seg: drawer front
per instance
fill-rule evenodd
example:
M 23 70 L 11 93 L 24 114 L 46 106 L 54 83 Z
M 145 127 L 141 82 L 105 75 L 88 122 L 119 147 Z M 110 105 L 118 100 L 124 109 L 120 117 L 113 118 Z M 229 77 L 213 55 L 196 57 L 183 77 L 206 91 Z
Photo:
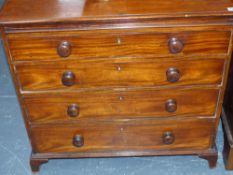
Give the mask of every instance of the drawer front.
M 132 124 L 101 124 L 80 126 L 76 125 L 70 126 L 42 126 L 33 127 L 31 130 L 34 148 L 34 151 L 40 153 L 61 153 L 78 152 L 82 153 L 89 152 L 127 151 L 154 150 L 193 149 L 205 149 L 210 147 L 214 123 L 207 119 L 193 119 L 191 120 L 178 120 L 180 121 L 171 120 L 167 121 L 163 120 L 143 122 Z
M 215 116 L 215 110 L 219 92 L 219 89 L 206 89 L 194 88 L 190 89 L 186 88 L 187 89 L 173 89 L 155 90 L 121 91 L 101 91 L 77 93 L 57 94 L 25 95 L 24 99 L 30 121 L 35 122 L 69 122 L 87 120 L 121 120 L 145 118 L 153 118 L 179 116 L 181 117 L 202 116 Z
M 230 31 L 197 31 L 189 32 L 185 31 L 181 32 L 174 32 L 170 29 L 171 33 L 163 33 L 153 32 L 153 29 L 149 32 L 144 33 L 131 30 L 101 30 L 81 32 L 57 32 L 12 34 L 8 34 L 9 45 L 13 59 L 17 61 L 28 60 L 54 60 L 67 58 L 74 59 L 101 58 L 126 57 L 138 57 L 142 56 L 147 57 L 161 57 L 170 55 L 208 55 L 215 54 L 226 55 L 229 47 Z
M 79 63 L 76 61 L 69 61 L 56 63 L 52 62 L 36 64 L 32 63 L 17 64 L 16 68 L 20 84 L 23 91 L 50 90 L 59 90 L 64 89 L 69 90 L 73 89 L 86 88 L 129 87 L 142 87 L 140 86 L 148 87 L 159 86 L 190 85 L 216 84 L 220 84 L 222 80 L 222 74 L 224 66 L 224 59 L 201 59 L 199 60 L 170 60 L 149 62 L 107 63 Z

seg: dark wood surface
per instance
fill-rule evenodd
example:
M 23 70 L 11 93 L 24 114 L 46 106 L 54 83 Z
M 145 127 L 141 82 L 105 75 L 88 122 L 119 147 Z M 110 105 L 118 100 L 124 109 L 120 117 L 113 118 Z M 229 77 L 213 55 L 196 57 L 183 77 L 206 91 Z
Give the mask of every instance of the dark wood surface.
M 32 167 L 31 171 L 32 169 L 32 172 L 39 172 L 40 168 L 41 165 L 47 163 L 48 163 L 49 159 L 43 158 L 41 158 L 37 159 L 39 158 L 34 158 L 32 153 L 30 160 L 30 166 Z
M 225 63 L 224 59 L 201 59 L 197 60 L 183 59 L 175 60 L 171 58 L 166 58 L 155 61 L 144 61 L 136 59 L 131 59 L 126 63 L 127 59 L 111 61 L 103 61 L 87 63 L 80 63 L 75 60 L 70 61 L 48 62 L 35 64 L 34 62 L 30 63 L 20 63 L 15 66 L 15 68 L 19 82 L 20 82 L 22 91 L 60 90 L 75 90 L 89 88 L 108 88 L 131 87 L 147 87 L 166 86 L 203 85 L 220 85 L 222 82 L 222 74 L 224 69 Z M 180 77 L 174 82 L 169 81 L 169 76 L 167 72 L 170 68 L 174 68 L 178 69 Z
M 215 116 L 216 107 L 219 96 L 219 90 L 215 88 L 211 89 L 207 88 L 188 88 L 184 89 L 176 88 L 178 89 L 145 90 L 147 89 L 120 91 L 94 91 L 88 92 L 56 94 L 30 95 L 24 95 L 25 106 L 27 107 L 27 113 L 29 121 L 38 123 L 44 123 L 69 122 L 67 123 L 80 122 L 83 120 L 90 120 L 95 121 L 104 120 L 113 121 L 117 120 L 140 119 L 166 118 L 169 117 L 190 117 L 201 116 L 210 117 Z M 77 104 L 79 107 L 79 115 L 75 117 L 70 117 L 67 112 L 68 108 L 70 104 Z M 176 103 L 176 110 L 170 112 L 166 109 L 166 105 L 169 100 L 174 100 Z M 200 94 L 202 94 L 200 98 Z
M 8 35 L 9 45 L 11 49 L 12 58 L 16 61 L 58 60 L 69 59 L 106 58 L 137 57 L 162 57 L 167 56 L 202 55 L 226 55 L 229 47 L 230 32 L 223 29 L 222 31 L 206 31 L 199 28 L 200 31 L 195 31 L 176 29 L 171 30 L 165 29 L 147 28 L 149 29 L 133 29 L 109 30 L 83 31 L 46 32 L 34 33 L 14 33 Z M 57 51 L 60 43 L 66 41 L 70 43 L 70 55 L 64 58 Z M 171 52 L 170 48 L 172 44 L 168 41 L 174 37 L 182 42 L 183 46 L 180 52 L 174 53 Z
M 3 24 L 22 23 L 34 23 L 45 22 L 49 23 L 62 21 L 73 22 L 84 20 L 94 20 L 101 19 L 99 20 L 111 19 L 134 18 L 134 19 L 143 18 L 146 16 L 152 16 L 153 18 L 172 17 L 181 17 L 204 16 L 229 16 L 233 14 L 227 8 L 233 6 L 233 2 L 230 0 L 195 0 L 195 2 L 188 0 L 168 0 L 164 1 L 156 0 L 149 0 L 145 1 L 137 0 L 131 1 L 133 0 L 107 0 L 109 1 L 102 0 L 86 0 L 74 1 L 76 0 L 68 1 L 46 0 L 20 0 L 22 1 L 14 0 L 7 0 L 1 14 L 0 22 Z
M 215 145 L 215 139 L 223 102 L 232 52 L 232 18 L 233 14 L 227 7 L 233 7 L 232 1 L 228 0 L 174 0 L 162 1 L 152 0 L 144 1 L 134 0 L 102 1 L 98 0 L 78 1 L 34 0 L 7 0 L 0 15 L 0 22 L 6 52 L 28 133 L 32 146 L 31 166 L 33 171 L 38 171 L 41 164 L 45 163 L 52 158 L 103 157 L 122 156 L 181 155 L 197 155 L 209 161 L 210 167 L 215 167 L 217 159 L 217 153 Z
M 194 149 L 210 148 L 211 143 L 213 127 L 211 120 L 207 119 L 190 119 L 188 120 L 162 120 L 133 123 L 126 124 L 128 123 L 101 124 L 91 123 L 61 126 L 63 125 L 51 125 L 50 127 L 36 126 L 32 128 L 32 136 L 34 140 L 34 152 L 45 153 L 83 152 L 114 151 L 123 151 L 128 150 L 132 151 L 141 150 L 154 150 L 167 149 L 172 150 L 185 148 Z M 84 145 L 79 147 L 73 145 L 73 139 L 75 135 L 81 135 L 84 139 Z M 165 143 L 164 133 L 169 132 L 173 133 L 174 141 L 171 143 Z

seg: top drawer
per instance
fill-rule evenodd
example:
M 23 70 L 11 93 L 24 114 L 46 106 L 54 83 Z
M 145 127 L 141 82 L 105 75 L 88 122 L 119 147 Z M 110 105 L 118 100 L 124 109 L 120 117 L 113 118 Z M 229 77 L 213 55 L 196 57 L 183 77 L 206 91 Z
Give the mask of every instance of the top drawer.
M 171 28 L 171 32 L 159 32 L 151 30 L 151 31 L 140 32 L 129 30 L 110 30 L 82 31 L 57 32 L 27 33 L 16 33 L 8 34 L 8 39 L 12 57 L 14 61 L 33 60 L 58 60 L 66 58 L 73 59 L 98 58 L 134 57 L 160 57 L 178 55 L 178 56 L 201 55 L 226 55 L 228 50 L 230 35 L 230 31 L 195 31 L 189 32 L 185 31 L 181 32 L 174 32 Z

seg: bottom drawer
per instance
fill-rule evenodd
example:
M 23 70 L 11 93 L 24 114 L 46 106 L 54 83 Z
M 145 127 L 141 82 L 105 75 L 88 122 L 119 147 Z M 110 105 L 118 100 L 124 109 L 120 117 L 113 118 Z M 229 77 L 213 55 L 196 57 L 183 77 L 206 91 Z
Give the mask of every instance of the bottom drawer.
M 39 153 L 53 153 L 76 152 L 87 152 L 110 151 L 130 151 L 153 150 L 180 149 L 184 148 L 191 149 L 202 149 L 210 147 L 214 123 L 213 125 L 214 120 L 208 119 L 185 119 L 183 120 L 153 120 L 149 121 L 139 120 L 138 123 L 116 123 L 106 124 L 90 123 L 75 125 L 57 126 L 33 126 L 31 130 L 32 138 L 33 140 L 34 152 Z

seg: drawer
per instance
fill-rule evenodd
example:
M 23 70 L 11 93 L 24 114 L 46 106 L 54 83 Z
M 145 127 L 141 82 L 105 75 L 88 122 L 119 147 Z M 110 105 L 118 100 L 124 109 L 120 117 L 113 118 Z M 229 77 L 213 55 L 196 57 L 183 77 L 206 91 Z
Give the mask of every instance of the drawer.
M 16 65 L 16 70 L 22 91 L 51 90 L 68 90 L 84 88 L 92 88 L 125 87 L 144 87 L 163 86 L 186 85 L 204 85 L 209 84 L 211 85 L 220 84 L 222 80 L 222 74 L 224 66 L 224 59 L 211 59 L 189 60 L 170 60 L 168 59 L 164 61 L 142 62 L 130 61 L 132 62 L 117 62 L 105 63 L 101 62 L 81 63 L 74 61 L 50 62 L 37 64 L 35 63 L 25 63 Z
M 113 124 L 96 124 L 74 125 L 69 125 L 65 126 L 60 125 L 42 126 L 35 126 L 31 128 L 31 133 L 33 141 L 34 151 L 36 153 L 66 153 L 79 152 L 81 153 L 96 152 L 131 151 L 166 150 L 191 149 L 202 149 L 209 148 L 212 138 L 213 127 L 214 125 L 213 121 L 208 119 L 191 119 L 189 120 L 170 120 L 144 121 L 137 123 L 128 123 L 121 124 L 117 123 Z
M 168 117 L 172 117 L 177 116 L 181 117 L 202 116 L 214 116 L 219 92 L 219 90 L 217 89 L 184 88 L 186 89 L 174 89 L 152 90 L 141 90 L 115 91 L 111 90 L 74 93 L 43 94 L 24 95 L 24 100 L 27 110 L 28 116 L 31 122 L 70 122 L 88 120 L 121 120 L 134 119 Z
M 184 31 L 174 32 L 175 29 L 168 30 L 171 32 L 155 32 L 156 29 L 150 29 L 150 32 L 138 32 L 137 29 L 127 30 L 110 30 L 82 31 L 52 32 L 30 33 L 16 33 L 8 34 L 8 40 L 12 58 L 16 61 L 29 60 L 45 60 L 74 59 L 101 58 L 128 57 L 159 57 L 177 55 L 208 55 L 215 54 L 226 55 L 228 50 L 230 37 L 230 31 L 191 31 L 193 32 Z

